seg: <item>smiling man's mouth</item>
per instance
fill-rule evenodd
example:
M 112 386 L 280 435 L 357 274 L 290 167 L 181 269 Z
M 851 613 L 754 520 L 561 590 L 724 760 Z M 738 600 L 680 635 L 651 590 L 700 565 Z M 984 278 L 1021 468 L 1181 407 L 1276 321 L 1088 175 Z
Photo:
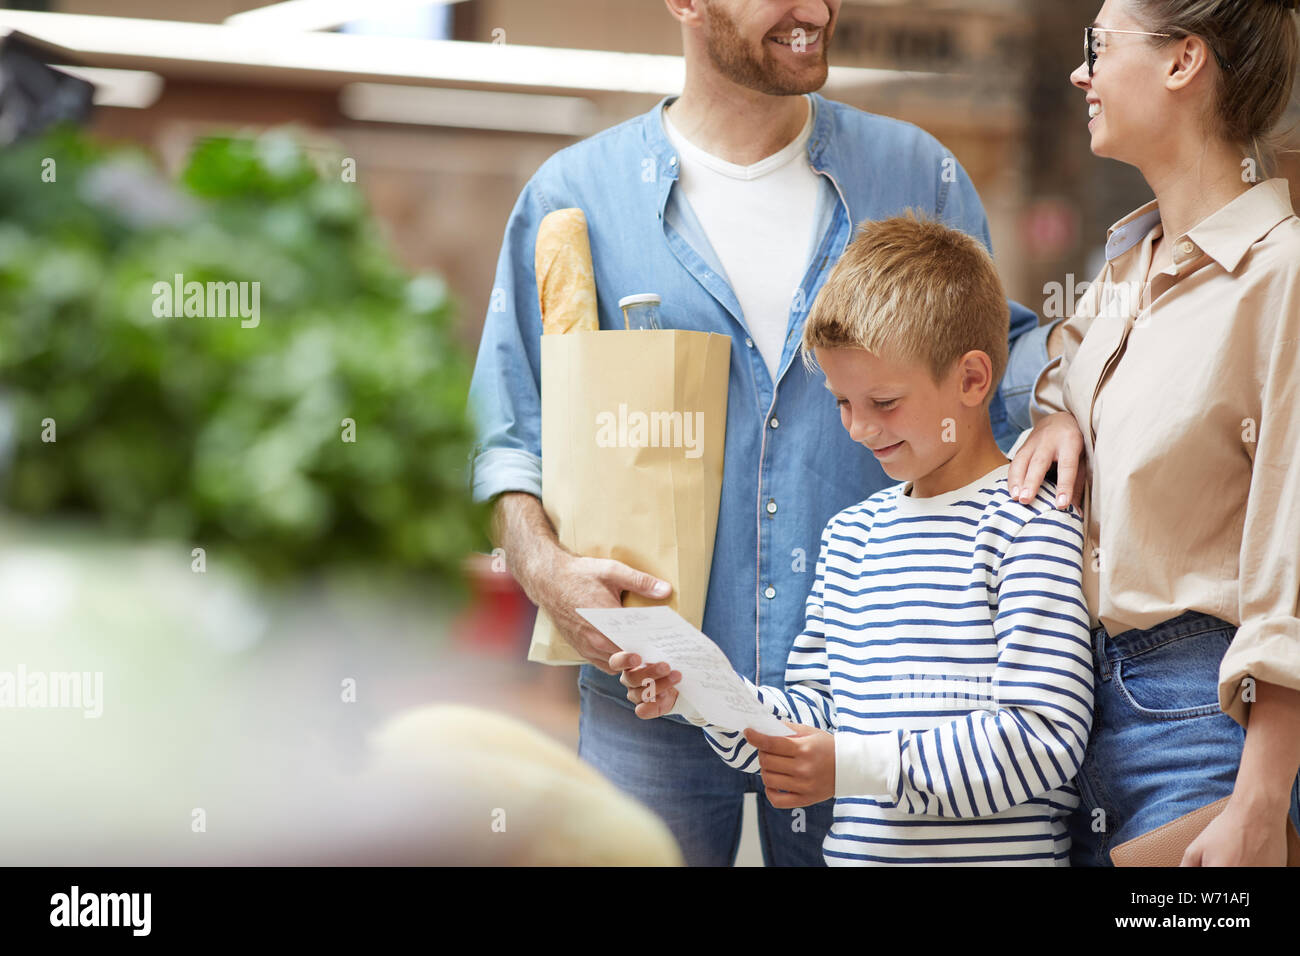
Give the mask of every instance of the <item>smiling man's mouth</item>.
M 820 37 L 820 29 L 800 36 L 795 35 L 784 37 L 768 37 L 767 39 L 784 46 L 793 46 L 795 42 L 801 40 L 807 46 L 814 46 Z

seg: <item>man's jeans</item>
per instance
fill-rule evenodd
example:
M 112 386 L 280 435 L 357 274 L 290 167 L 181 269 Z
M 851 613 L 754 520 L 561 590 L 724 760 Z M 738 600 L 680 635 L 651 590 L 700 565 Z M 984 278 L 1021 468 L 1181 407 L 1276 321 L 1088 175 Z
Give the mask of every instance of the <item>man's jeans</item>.
M 823 866 L 822 844 L 832 821 L 833 799 L 797 810 L 773 808 L 763 793 L 761 775 L 732 769 L 712 750 L 701 728 L 667 719 L 641 720 L 630 707 L 582 683 L 580 692 L 581 704 L 579 756 L 600 771 L 622 791 L 641 802 L 662 819 L 677 840 L 688 866 L 733 866 L 740 839 L 744 793 L 757 791 L 758 823 L 765 866 Z
M 1246 731 L 1219 708 L 1218 667 L 1237 629 L 1229 623 L 1198 612 L 1189 611 L 1146 630 L 1133 629 L 1112 637 L 1102 625 L 1093 630 L 1094 662 L 1096 682 L 1094 719 L 1084 761 L 1076 782 L 1082 799 L 1070 822 L 1072 842 L 1071 863 L 1076 866 L 1109 866 L 1111 848 L 1231 794 L 1243 751 Z M 1300 828 L 1300 780 L 1298 776 L 1291 789 L 1290 818 Z

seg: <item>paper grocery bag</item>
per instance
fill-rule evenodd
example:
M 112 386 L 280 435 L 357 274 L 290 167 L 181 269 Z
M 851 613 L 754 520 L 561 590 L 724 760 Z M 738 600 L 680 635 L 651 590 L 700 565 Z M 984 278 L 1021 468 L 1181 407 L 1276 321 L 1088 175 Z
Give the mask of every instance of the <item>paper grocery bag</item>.
M 723 471 L 731 338 L 724 334 L 681 330 L 603 330 L 541 336 L 541 366 L 543 506 L 563 546 L 582 556 L 614 559 L 671 583 L 671 597 L 657 601 L 627 593 L 624 606 L 669 605 L 697 628 L 701 627 L 716 532 Z M 569 646 L 545 612 L 539 609 L 527 660 L 551 664 L 580 664 L 585 660 Z

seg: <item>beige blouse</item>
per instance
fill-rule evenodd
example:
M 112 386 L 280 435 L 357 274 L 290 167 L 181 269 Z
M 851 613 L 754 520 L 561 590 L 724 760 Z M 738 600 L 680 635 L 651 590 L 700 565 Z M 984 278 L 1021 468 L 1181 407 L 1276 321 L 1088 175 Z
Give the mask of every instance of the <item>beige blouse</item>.
M 1130 214 L 1108 230 L 1107 264 L 1063 327 L 1063 354 L 1045 367 L 1034 386 L 1033 421 L 1058 410 L 1072 413 L 1083 433 L 1090 472 L 1082 508 L 1087 532 L 1084 590 L 1093 619 L 1113 634 L 1133 628 L 1146 629 L 1191 609 L 1213 615 L 1239 627 L 1219 669 L 1220 707 L 1245 727 L 1249 709 L 1241 683 L 1246 676 L 1300 690 L 1300 227 L 1284 178 L 1257 184 L 1174 241 L 1174 266 L 1144 283 L 1162 227 L 1155 201 Z

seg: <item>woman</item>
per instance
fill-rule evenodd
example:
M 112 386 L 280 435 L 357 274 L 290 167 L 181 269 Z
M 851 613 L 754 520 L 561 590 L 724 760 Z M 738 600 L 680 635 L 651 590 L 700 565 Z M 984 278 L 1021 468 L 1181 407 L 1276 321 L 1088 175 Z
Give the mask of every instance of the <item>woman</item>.
M 1029 502 L 1054 462 L 1058 467 L 1058 508 L 1081 500 L 1088 531 L 1085 590 L 1092 615 L 1097 694 L 1092 736 L 1078 780 L 1083 803 L 1071 826 L 1074 864 L 1107 865 L 1111 848 L 1225 796 L 1226 808 L 1188 848 L 1183 865 L 1283 865 L 1288 815 L 1300 827 L 1300 418 L 1300 227 L 1283 178 L 1259 182 L 1257 152 L 1286 110 L 1297 66 L 1297 0 L 1107 0 L 1086 36 L 1087 59 L 1070 77 L 1088 99 L 1093 153 L 1137 166 L 1157 198 L 1111 227 L 1103 273 L 1060 328 L 1061 350 L 1035 383 L 1034 427 L 1015 454 L 1008 480 Z

